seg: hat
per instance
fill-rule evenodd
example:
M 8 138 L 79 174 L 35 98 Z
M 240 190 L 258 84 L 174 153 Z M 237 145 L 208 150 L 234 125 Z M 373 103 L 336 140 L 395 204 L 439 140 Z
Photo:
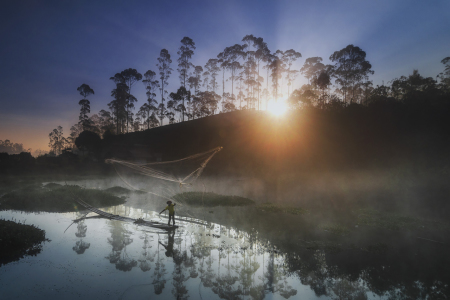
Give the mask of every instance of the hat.
M 170 200 L 165 203 L 170 204 L 173 202 L 171 201 Z

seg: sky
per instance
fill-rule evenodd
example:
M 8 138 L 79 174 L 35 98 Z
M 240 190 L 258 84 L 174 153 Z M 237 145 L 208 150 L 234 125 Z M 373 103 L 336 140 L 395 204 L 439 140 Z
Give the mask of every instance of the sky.
M 192 63 L 204 66 L 208 59 L 215 58 L 225 47 L 240 43 L 243 37 L 248 34 L 263 38 L 271 51 L 294 49 L 303 55 L 294 65 L 299 70 L 307 57 L 321 56 L 327 64 L 332 53 L 352 44 L 365 51 L 375 73 L 371 78 L 375 85 L 384 83 L 418 69 L 422 76 L 435 78 L 444 69 L 441 60 L 450 55 L 450 0 L 369 0 L 348 1 L 344 0 L 275 0 L 235 0 L 133 1 L 72 1 L 40 1 L 22 0 L 3 3 L 0 14 L 0 139 L 23 144 L 25 148 L 48 150 L 48 135 L 55 127 L 62 126 L 64 135 L 68 137 L 70 127 L 78 122 L 81 96 L 76 89 L 83 83 L 88 84 L 96 93 L 90 96 L 92 114 L 107 108 L 115 84 L 108 78 L 128 68 L 135 68 L 143 75 L 148 69 L 157 72 L 156 62 L 162 48 L 167 49 L 171 55 L 173 72 L 169 81 L 168 92 L 176 91 L 180 84 L 177 70 L 177 50 L 183 37 L 190 37 L 196 44 Z M 135 112 L 147 100 L 143 83 L 136 83 L 131 93 L 138 99 Z M 299 75 L 293 86 L 299 88 L 307 80 Z

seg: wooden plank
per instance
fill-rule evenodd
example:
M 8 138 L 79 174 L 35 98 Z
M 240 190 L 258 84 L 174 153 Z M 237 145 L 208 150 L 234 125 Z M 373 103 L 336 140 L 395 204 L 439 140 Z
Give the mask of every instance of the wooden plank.
M 112 219 L 122 221 L 132 222 L 138 225 L 141 225 L 151 227 L 168 230 L 172 230 L 176 228 L 178 228 L 178 226 L 172 226 L 157 222 L 140 220 L 135 219 L 112 214 L 105 212 L 93 207 L 82 200 L 80 199 L 76 199 L 77 202 L 88 210 L 108 219 Z

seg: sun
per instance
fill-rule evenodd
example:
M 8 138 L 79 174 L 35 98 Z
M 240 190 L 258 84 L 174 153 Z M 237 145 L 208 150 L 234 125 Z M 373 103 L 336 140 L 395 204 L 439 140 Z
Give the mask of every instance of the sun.
M 285 114 L 288 109 L 287 102 L 285 97 L 274 100 L 275 99 L 272 99 L 268 100 L 267 111 L 276 116 L 280 116 Z

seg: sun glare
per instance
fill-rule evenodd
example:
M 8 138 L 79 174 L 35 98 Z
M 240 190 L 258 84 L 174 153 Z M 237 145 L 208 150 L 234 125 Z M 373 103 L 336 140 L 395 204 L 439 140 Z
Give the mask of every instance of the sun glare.
M 267 111 L 274 115 L 279 116 L 284 115 L 287 110 L 287 102 L 285 97 L 284 97 L 276 100 L 272 99 L 269 100 L 267 107 Z

